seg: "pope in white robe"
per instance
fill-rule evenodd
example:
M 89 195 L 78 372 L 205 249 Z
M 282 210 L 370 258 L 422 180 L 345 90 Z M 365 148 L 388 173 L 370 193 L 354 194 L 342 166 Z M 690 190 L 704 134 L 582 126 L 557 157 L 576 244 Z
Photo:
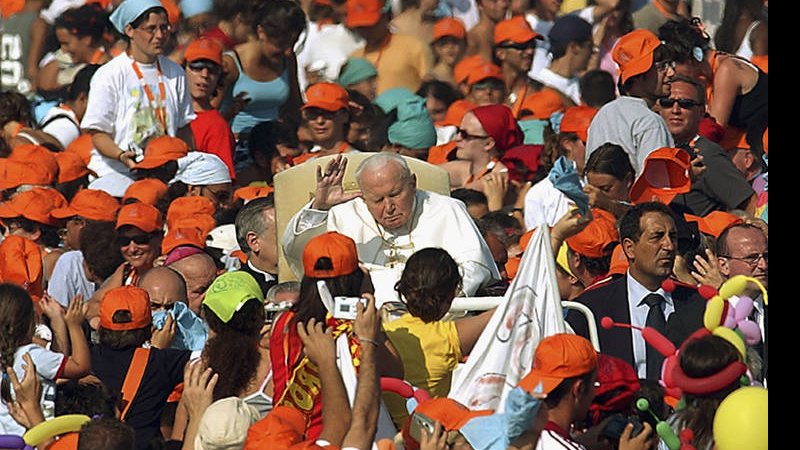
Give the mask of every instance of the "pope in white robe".
M 318 168 L 315 200 L 304 206 L 290 221 L 283 236 L 283 249 L 291 268 L 298 277 L 302 277 L 302 253 L 306 243 L 315 236 L 327 231 L 336 231 L 352 238 L 356 244 L 360 261 L 369 269 L 376 288 L 376 297 L 382 292 L 391 291 L 407 260 L 413 253 L 423 248 L 436 247 L 446 250 L 458 264 L 462 272 L 462 290 L 464 295 L 473 296 L 479 288 L 500 280 L 500 274 L 489 249 L 463 203 L 455 199 L 435 193 L 416 189 L 416 179 L 400 155 L 388 153 L 379 153 L 364 160 L 355 172 L 362 194 L 344 194 L 341 184 L 346 164 L 346 158 L 336 158 L 327 166 L 324 173 Z

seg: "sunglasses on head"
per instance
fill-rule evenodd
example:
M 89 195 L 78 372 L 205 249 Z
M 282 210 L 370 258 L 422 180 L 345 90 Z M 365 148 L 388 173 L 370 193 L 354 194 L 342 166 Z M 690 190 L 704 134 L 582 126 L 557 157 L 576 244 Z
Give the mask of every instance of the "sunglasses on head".
M 658 102 L 661 107 L 668 108 L 672 108 L 675 103 L 678 103 L 679 107 L 683 109 L 689 109 L 697 106 L 701 106 L 704 104 L 691 99 L 677 99 L 666 97 L 658 98 Z
M 209 72 L 214 73 L 218 73 L 221 71 L 221 67 L 215 63 L 211 61 L 202 60 L 192 61 L 186 65 L 193 71 L 199 72 L 207 68 Z
M 130 245 L 131 241 L 138 245 L 148 245 L 151 239 L 151 235 L 147 234 L 138 234 L 133 236 L 117 236 L 115 242 L 118 247 L 124 247 Z

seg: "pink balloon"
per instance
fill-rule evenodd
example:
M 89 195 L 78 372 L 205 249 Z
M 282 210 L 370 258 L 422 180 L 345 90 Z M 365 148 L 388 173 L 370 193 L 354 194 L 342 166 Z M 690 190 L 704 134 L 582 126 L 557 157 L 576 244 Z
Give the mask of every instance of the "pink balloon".
M 761 341 L 761 332 L 759 326 L 753 321 L 748 319 L 738 322 L 738 328 L 744 336 L 745 344 L 751 345 L 755 345 Z
M 728 308 L 726 308 L 726 315 L 723 324 L 723 326 L 727 328 L 734 329 L 736 325 L 735 314 L 735 310 L 732 304 L 728 303 Z
M 741 296 L 736 304 L 735 319 L 736 322 L 739 322 L 748 318 L 752 312 L 754 305 L 753 300 L 749 297 L 745 296 Z

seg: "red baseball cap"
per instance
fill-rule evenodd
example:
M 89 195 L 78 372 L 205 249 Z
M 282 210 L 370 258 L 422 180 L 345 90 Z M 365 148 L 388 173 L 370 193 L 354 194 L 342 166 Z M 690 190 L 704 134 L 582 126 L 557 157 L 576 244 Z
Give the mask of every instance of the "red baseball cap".
M 128 186 L 123 196 L 122 201 L 123 205 L 129 199 L 136 199 L 144 203 L 154 206 L 167 192 L 168 186 L 160 180 L 152 178 L 146 178 L 136 181 Z
M 330 82 L 319 82 L 308 87 L 306 91 L 306 102 L 301 109 L 313 108 L 317 108 L 332 112 L 347 108 L 349 103 L 349 96 L 346 90 L 338 84 Z
M 557 387 L 565 379 L 585 375 L 598 368 L 598 359 L 597 354 L 590 341 L 580 336 L 571 334 L 562 333 L 549 336 L 540 341 L 535 352 L 532 370 L 520 381 L 518 386 L 529 392 L 533 392 L 540 382 L 543 389 L 542 393 L 547 394 Z
M 565 240 L 567 244 L 575 253 L 591 258 L 601 258 L 606 254 L 604 251 L 611 243 L 619 241 L 619 235 L 616 226 L 616 219 L 613 215 L 606 211 L 598 208 L 592 208 L 591 211 L 593 218 L 586 227 L 577 234 Z
M 452 17 L 446 17 L 436 22 L 433 28 L 432 43 L 444 37 L 452 37 L 458 39 L 466 39 L 466 30 L 462 21 Z
M 161 214 L 159 210 L 152 206 L 141 202 L 136 202 L 125 205 L 120 208 L 116 224 L 116 229 L 120 229 L 123 226 L 128 225 L 133 226 L 147 233 L 152 233 L 158 230 L 162 230 L 163 222 Z
M 689 192 L 691 188 L 691 181 L 689 176 L 690 166 L 690 155 L 682 149 L 666 147 L 662 147 L 650 153 L 645 159 L 643 171 L 635 181 L 630 191 L 631 202 L 635 204 L 653 201 L 659 201 L 668 205 L 677 195 Z
M 87 219 L 101 221 L 112 222 L 116 219 L 116 214 L 119 208 L 119 202 L 112 196 L 105 191 L 92 189 L 84 189 L 77 192 L 70 203 L 69 206 L 52 210 L 50 214 L 53 218 L 60 219 L 64 219 L 75 216 L 80 216 Z
M 594 116 L 595 116 L 598 110 L 599 109 L 584 105 L 580 105 L 567 108 L 564 112 L 560 127 L 560 132 L 565 133 L 569 132 L 576 133 L 581 140 L 585 143 L 588 139 L 588 129 Z
M 520 15 L 499 22 L 495 25 L 494 32 L 494 44 L 497 45 L 507 41 L 520 44 L 528 42 L 534 39 L 542 39 L 541 35 L 535 32 L 525 18 L 526 17 Z
M 351 238 L 333 231 L 329 231 L 310 240 L 305 247 L 303 254 L 303 260 L 304 274 L 309 277 L 318 278 L 331 278 L 350 274 L 358 269 L 358 256 L 355 243 Z M 314 268 L 320 258 L 327 258 L 331 260 L 332 266 L 331 270 L 316 269 Z
M 117 331 L 134 330 L 149 327 L 152 321 L 150 307 L 150 299 L 148 293 L 143 289 L 133 286 L 121 286 L 110 290 L 105 293 L 102 298 L 99 311 L 100 322 L 100 326 L 109 330 Z M 121 311 L 127 311 L 130 315 L 129 320 L 122 321 L 118 320 L 114 321 L 114 315 Z
M 176 160 L 187 155 L 189 151 L 188 145 L 181 139 L 174 137 L 173 136 L 160 136 L 149 141 L 144 151 L 144 159 L 133 167 L 140 169 L 152 169 L 160 166 L 170 161 Z
M 622 36 L 612 50 L 612 57 L 619 67 L 619 74 L 621 82 L 623 83 L 633 76 L 639 75 L 646 72 L 653 66 L 654 60 L 653 54 L 656 48 L 660 46 L 661 42 L 653 32 L 645 29 L 636 29 Z
M 191 42 L 187 47 L 185 51 L 185 58 L 187 62 L 192 62 L 198 60 L 208 60 L 222 66 L 222 58 L 223 46 L 215 39 L 202 37 Z

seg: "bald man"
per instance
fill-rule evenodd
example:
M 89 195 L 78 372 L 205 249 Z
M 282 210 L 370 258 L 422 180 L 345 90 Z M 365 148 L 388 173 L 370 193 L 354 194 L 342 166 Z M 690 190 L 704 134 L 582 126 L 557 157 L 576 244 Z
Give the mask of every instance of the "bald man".
M 181 259 L 168 266 L 179 273 L 185 281 L 185 285 L 187 296 L 187 302 L 191 310 L 196 314 L 200 315 L 200 307 L 205 295 L 206 291 L 216 277 L 217 273 L 217 268 L 212 258 L 207 253 L 201 252 Z
M 155 267 L 143 275 L 137 286 L 147 291 L 150 297 L 150 302 L 151 312 L 154 313 L 163 309 L 170 310 L 177 301 L 187 302 L 187 288 L 186 283 L 180 273 L 168 267 Z

